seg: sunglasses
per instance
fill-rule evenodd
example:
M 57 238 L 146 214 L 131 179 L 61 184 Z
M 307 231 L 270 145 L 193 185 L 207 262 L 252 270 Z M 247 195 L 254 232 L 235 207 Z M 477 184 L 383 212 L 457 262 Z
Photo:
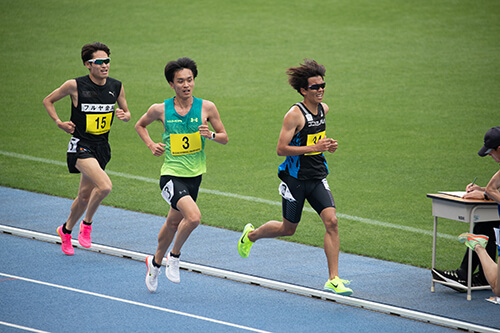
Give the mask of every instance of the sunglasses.
M 92 59 L 88 60 L 88 62 L 93 63 L 97 65 L 108 64 L 110 63 L 110 58 L 108 57 L 109 58 L 99 59 Z
M 319 84 L 315 84 L 308 86 L 308 89 L 313 90 L 319 90 L 321 88 L 325 88 L 326 84 L 324 81 L 323 83 Z

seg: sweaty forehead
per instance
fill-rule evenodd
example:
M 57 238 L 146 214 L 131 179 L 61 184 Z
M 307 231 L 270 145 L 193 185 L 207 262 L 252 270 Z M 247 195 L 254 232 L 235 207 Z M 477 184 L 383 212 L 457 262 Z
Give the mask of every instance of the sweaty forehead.
M 183 69 L 176 71 L 174 75 L 174 80 L 185 80 L 189 78 L 193 78 L 193 74 L 191 70 L 186 68 L 183 68 Z

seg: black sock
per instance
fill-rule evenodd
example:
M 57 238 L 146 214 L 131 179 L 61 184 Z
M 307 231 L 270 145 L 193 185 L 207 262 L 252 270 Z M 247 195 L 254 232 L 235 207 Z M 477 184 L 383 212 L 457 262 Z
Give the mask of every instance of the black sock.
M 170 256 L 176 258 L 180 258 L 180 253 L 177 255 L 176 255 L 171 252 L 170 251 Z
M 154 267 L 158 267 L 158 268 L 162 266 L 160 265 L 158 265 L 155 261 L 154 257 L 153 255 L 152 263 Z
M 67 234 L 71 234 L 72 230 L 70 230 L 66 229 L 66 224 L 65 222 L 62 229 L 63 233 Z
M 88 226 L 92 224 L 92 222 L 87 222 L 84 220 L 82 220 L 83 224 Z

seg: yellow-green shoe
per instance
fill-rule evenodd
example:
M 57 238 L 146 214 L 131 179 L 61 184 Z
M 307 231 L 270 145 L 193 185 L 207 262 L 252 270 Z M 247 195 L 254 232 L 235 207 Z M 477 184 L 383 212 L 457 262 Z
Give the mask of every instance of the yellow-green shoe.
M 251 248 L 254 243 L 248 239 L 248 233 L 254 229 L 253 225 L 249 222 L 244 228 L 242 235 L 239 240 L 237 245 L 238 251 L 241 257 L 245 258 L 248 257 Z
M 475 250 L 475 245 L 479 244 L 482 247 L 486 248 L 487 242 L 488 244 L 489 237 L 484 235 L 476 235 L 468 233 L 464 233 L 458 236 L 458 240 L 463 243 L 468 247 L 473 250 Z
M 345 287 L 345 285 L 349 285 L 351 281 L 340 279 L 337 275 L 335 278 L 327 281 L 324 286 L 324 290 L 333 292 L 337 294 L 346 296 L 350 296 L 353 292 L 350 288 Z

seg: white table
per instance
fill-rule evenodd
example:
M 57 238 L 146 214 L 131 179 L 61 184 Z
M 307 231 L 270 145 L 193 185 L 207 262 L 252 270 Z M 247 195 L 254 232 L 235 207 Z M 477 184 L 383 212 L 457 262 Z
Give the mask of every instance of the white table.
M 427 194 L 427 197 L 432 198 L 432 214 L 434 218 L 433 240 L 432 259 L 432 268 L 435 268 L 436 254 L 437 225 L 438 217 L 470 224 L 469 231 L 471 234 L 475 223 L 495 221 L 500 220 L 497 203 L 489 200 L 478 200 L 464 199 L 445 194 L 439 194 Z M 472 250 L 468 249 L 469 253 L 468 260 L 468 270 L 467 274 L 468 278 L 467 287 L 467 300 L 471 300 L 471 290 L 482 289 L 487 289 L 490 287 L 471 287 L 472 279 Z M 435 282 L 456 287 L 457 285 L 438 280 L 432 279 L 431 288 L 431 292 L 435 292 Z

